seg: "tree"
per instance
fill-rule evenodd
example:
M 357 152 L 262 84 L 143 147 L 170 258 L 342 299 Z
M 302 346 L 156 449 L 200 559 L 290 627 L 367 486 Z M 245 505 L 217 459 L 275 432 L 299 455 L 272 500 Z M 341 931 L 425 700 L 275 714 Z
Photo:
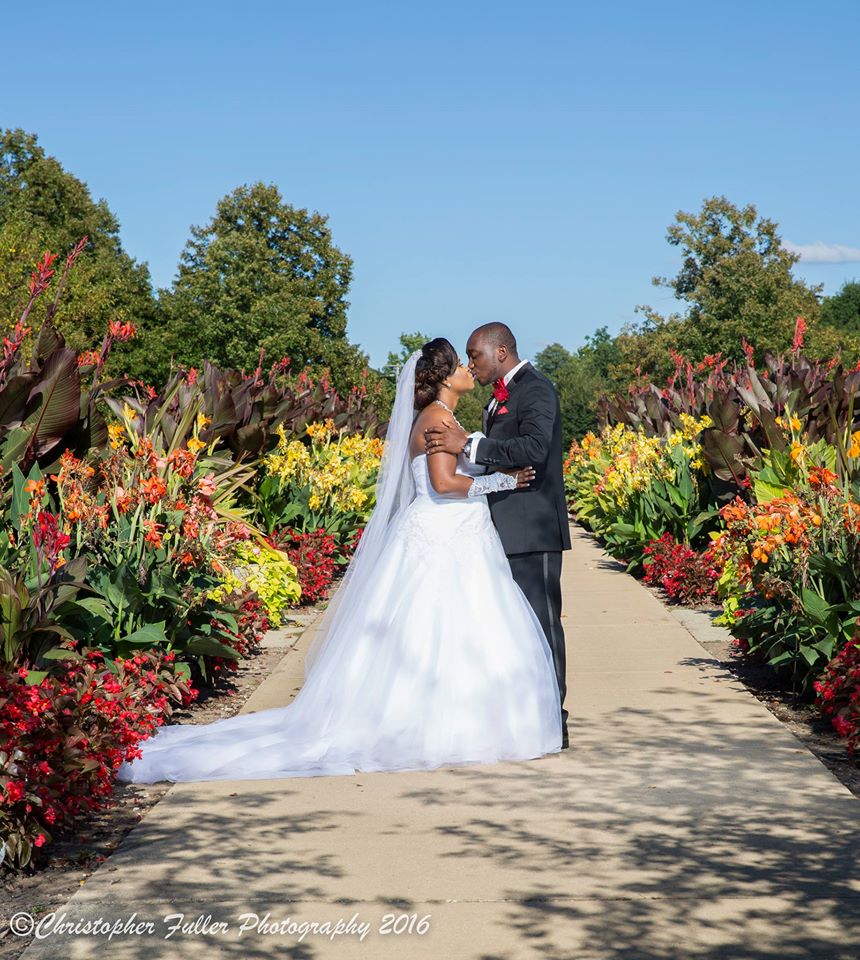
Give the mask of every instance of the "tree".
M 415 350 L 420 350 L 425 343 L 429 342 L 432 338 L 420 332 L 410 333 L 402 333 L 399 338 L 401 349 L 399 353 L 389 351 L 386 363 L 382 372 L 391 382 L 395 383 L 403 366 Z
M 222 366 L 255 370 L 262 350 L 269 363 L 288 355 L 295 368 L 329 369 L 335 386 L 343 392 L 360 380 L 368 358 L 347 340 L 347 295 L 352 273 L 352 260 L 334 245 L 326 217 L 285 203 L 275 185 L 260 183 L 241 186 L 218 202 L 215 215 L 206 227 L 191 227 L 191 236 L 182 254 L 178 275 L 170 290 L 162 292 L 160 300 L 160 326 L 141 346 L 156 359 L 162 374 L 173 360 L 188 365 L 198 365 L 204 358 Z
M 742 359 L 744 338 L 755 347 L 757 361 L 762 361 L 765 351 L 780 352 L 790 347 L 797 316 L 802 314 L 808 327 L 806 348 L 811 356 L 826 356 L 841 348 L 852 350 L 857 346 L 850 336 L 840 336 L 820 321 L 820 286 L 810 286 L 792 276 L 792 268 L 799 258 L 784 247 L 774 221 L 759 216 L 753 204 L 738 208 L 723 197 L 707 198 L 698 214 L 679 212 L 667 233 L 668 242 L 682 251 L 682 265 L 674 278 L 653 277 L 654 285 L 668 289 L 688 306 L 686 313 L 664 317 L 646 305 L 636 309 L 646 316 L 643 324 L 626 328 L 623 349 L 627 371 L 636 366 L 653 375 L 667 373 L 673 368 L 666 346 L 697 359 L 720 351 L 725 358 Z
M 833 328 L 843 331 L 860 334 L 860 284 L 856 280 L 844 283 L 841 289 L 834 295 L 825 299 L 821 306 L 821 314 L 822 322 Z
M 38 145 L 37 137 L 20 129 L 0 131 L 0 307 L 4 329 L 8 329 L 19 316 L 28 296 L 27 282 L 34 265 L 47 249 L 65 258 L 85 235 L 89 240 L 70 275 L 54 321 L 70 346 L 78 350 L 96 347 L 112 319 L 144 328 L 151 322 L 155 308 L 148 267 L 133 260 L 123 249 L 119 236 L 119 223 L 104 200 L 93 201 L 87 185 L 67 171 Z
M 535 367 L 553 382 L 559 394 L 562 417 L 563 442 L 566 448 L 574 438 L 579 438 L 597 425 L 595 404 L 599 394 L 618 387 L 618 379 L 614 369 L 621 360 L 616 343 L 605 326 L 586 338 L 586 342 L 576 353 L 572 353 L 558 343 L 551 344 L 535 356 Z

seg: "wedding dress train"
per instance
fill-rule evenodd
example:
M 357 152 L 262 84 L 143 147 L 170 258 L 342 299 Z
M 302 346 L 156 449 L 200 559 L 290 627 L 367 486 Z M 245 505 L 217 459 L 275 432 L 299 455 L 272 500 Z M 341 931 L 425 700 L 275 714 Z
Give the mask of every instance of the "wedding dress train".
M 200 725 L 165 725 L 141 745 L 142 756 L 119 767 L 118 779 L 128 782 L 274 778 L 436 768 L 440 766 L 534 758 L 561 750 L 560 701 L 551 652 L 537 617 L 512 576 L 485 497 L 453 498 L 438 495 L 430 484 L 426 454 L 411 460 L 415 496 L 397 516 L 361 601 L 328 637 L 291 704 Z M 461 456 L 457 472 L 469 473 L 476 469 Z

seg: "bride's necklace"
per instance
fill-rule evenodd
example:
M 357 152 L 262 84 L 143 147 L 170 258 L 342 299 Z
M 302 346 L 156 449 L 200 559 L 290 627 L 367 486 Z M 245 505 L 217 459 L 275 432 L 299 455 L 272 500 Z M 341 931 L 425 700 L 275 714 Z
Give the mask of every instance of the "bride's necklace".
M 467 433 L 466 429 L 463 426 L 456 417 L 453 411 L 449 406 L 442 401 L 437 398 L 434 402 L 438 404 L 444 408 L 452 417 L 459 428 L 465 433 Z

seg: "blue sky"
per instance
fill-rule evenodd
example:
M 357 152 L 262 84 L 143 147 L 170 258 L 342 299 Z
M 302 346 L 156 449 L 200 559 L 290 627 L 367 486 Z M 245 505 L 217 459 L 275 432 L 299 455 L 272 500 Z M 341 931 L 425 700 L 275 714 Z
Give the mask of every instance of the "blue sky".
M 677 270 L 677 254 L 664 235 L 677 210 L 697 210 L 705 197 L 721 193 L 778 221 L 783 239 L 801 245 L 824 244 L 795 272 L 831 293 L 860 273 L 860 196 L 857 189 L 860 3 L 759 2 L 473 3 L 199 3 L 180 3 L 40 5 L 38 13 L 19 4 L 5 13 L 4 85 L 0 92 L 0 126 L 26 128 L 116 212 L 127 252 L 150 266 L 155 286 L 169 286 L 191 225 L 207 223 L 219 198 L 244 182 L 275 182 L 288 202 L 328 214 L 336 243 L 355 259 L 348 335 L 381 364 L 403 330 L 451 337 L 460 350 L 474 325 L 496 319 L 510 323 L 526 357 L 555 340 L 575 349 L 600 325 L 616 333 L 641 302 L 668 313 L 675 301 L 649 278 Z

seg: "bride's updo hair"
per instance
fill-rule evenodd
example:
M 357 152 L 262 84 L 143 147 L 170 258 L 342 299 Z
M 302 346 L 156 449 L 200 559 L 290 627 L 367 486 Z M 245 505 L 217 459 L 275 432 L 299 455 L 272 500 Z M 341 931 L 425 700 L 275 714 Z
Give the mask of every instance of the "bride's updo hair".
M 415 370 L 415 409 L 421 410 L 435 399 L 443 381 L 455 371 L 458 361 L 458 355 L 452 344 L 446 338 L 436 338 L 423 345 L 421 355 L 418 359 Z

